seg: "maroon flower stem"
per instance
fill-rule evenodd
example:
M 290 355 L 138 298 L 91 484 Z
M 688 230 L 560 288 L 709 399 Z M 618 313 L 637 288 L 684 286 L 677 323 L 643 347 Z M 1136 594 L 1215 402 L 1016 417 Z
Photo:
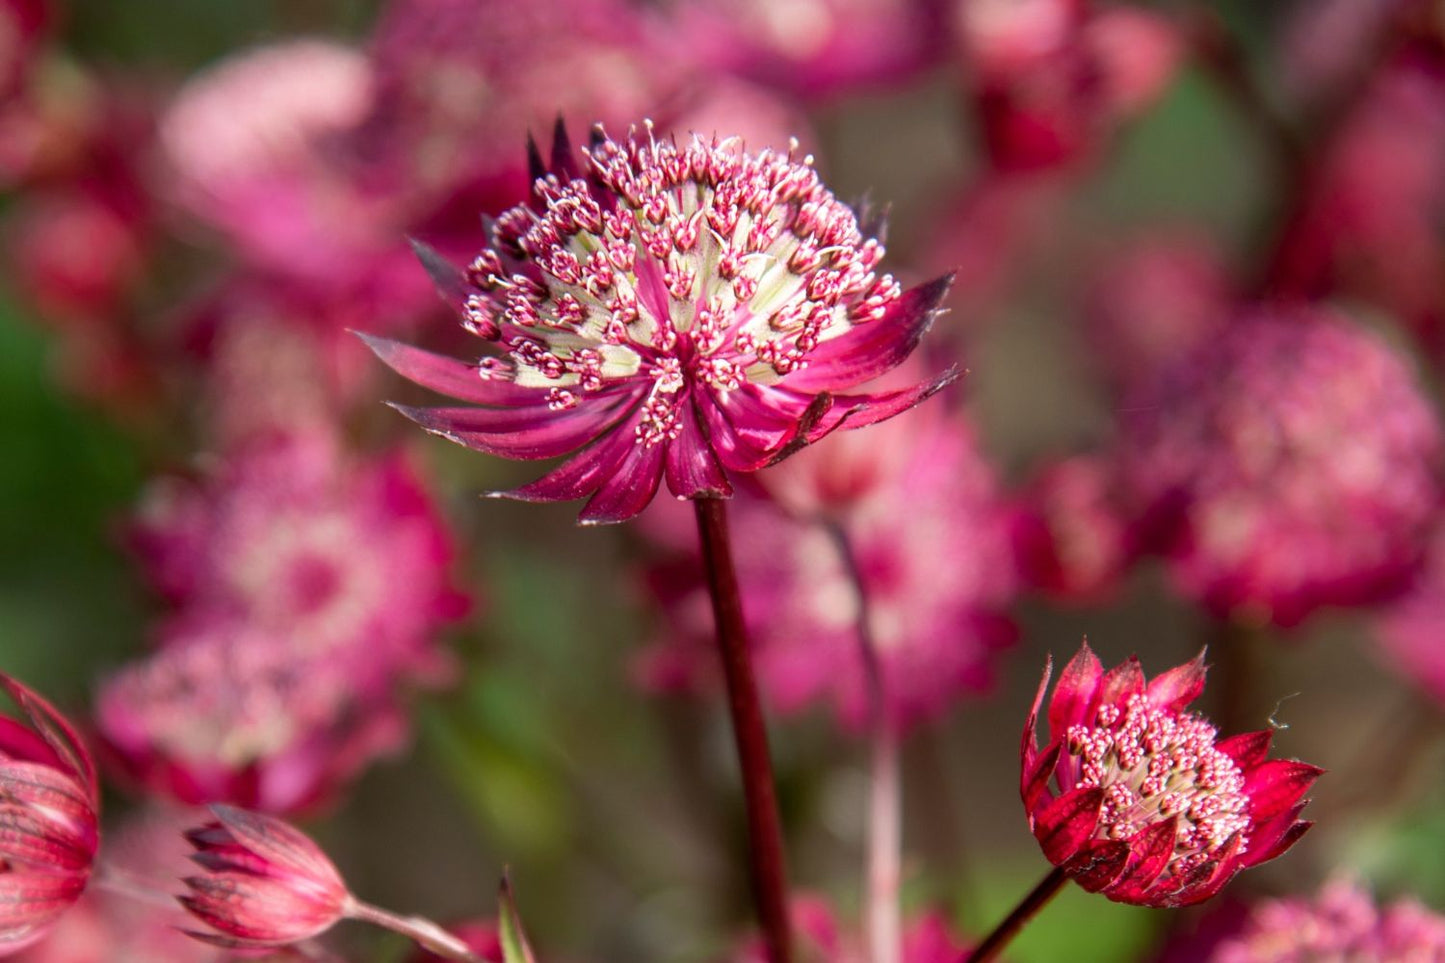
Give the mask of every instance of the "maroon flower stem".
M 1044 878 L 976 948 L 961 958 L 960 963 L 983 963 L 994 958 L 1040 910 L 1052 900 L 1067 882 L 1067 877 L 1061 869 L 1055 867 Z
M 748 830 L 750 871 L 754 900 L 770 963 L 790 963 L 792 943 L 787 905 L 787 882 L 783 841 L 766 730 L 753 673 L 739 589 L 731 549 L 724 501 L 716 498 L 695 499 L 700 542 L 717 630 L 719 655 L 723 666 L 734 735 L 742 775 Z
M 844 526 L 836 523 L 827 525 L 852 583 L 857 601 L 856 625 L 860 656 L 867 682 L 871 750 L 864 917 L 870 963 L 900 963 L 902 946 L 900 905 L 902 828 L 901 813 L 901 777 L 899 733 L 888 714 L 882 667 L 872 627 L 870 600 L 858 555 Z
M 471 951 L 464 942 L 437 924 L 422 917 L 411 916 L 405 917 L 354 899 L 347 908 L 347 918 L 369 923 L 392 931 L 406 937 L 437 956 L 460 963 L 484 963 L 482 958 Z

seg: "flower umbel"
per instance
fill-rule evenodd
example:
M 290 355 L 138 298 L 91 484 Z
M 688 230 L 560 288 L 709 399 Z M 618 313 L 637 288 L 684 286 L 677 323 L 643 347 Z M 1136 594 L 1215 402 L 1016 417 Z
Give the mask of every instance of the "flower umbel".
M 1273 734 L 1262 730 L 1221 740 L 1207 719 L 1183 709 L 1204 690 L 1203 654 L 1147 683 L 1136 657 L 1106 672 L 1086 643 L 1065 669 L 1048 705 L 1049 743 L 1039 749 L 1036 722 L 1052 669 L 1047 667 L 1023 735 L 1021 792 L 1033 831 L 1049 861 L 1090 892 L 1101 892 L 1115 901 L 1158 907 L 1186 906 L 1213 897 L 1236 872 L 1274 858 L 1294 844 L 1312 824 L 1297 818 L 1305 803 L 1299 799 L 1323 770 L 1304 762 L 1265 758 Z
M 591 496 L 580 516 L 583 523 L 616 522 L 637 514 L 650 502 L 663 478 L 677 498 L 730 496 L 729 471 L 757 471 L 840 427 L 857 427 L 883 420 L 917 404 L 953 379 L 953 371 L 912 389 L 837 395 L 892 369 L 914 350 L 949 285 L 947 277 L 905 292 L 891 276 L 876 271 L 884 246 L 822 184 L 808 159 L 775 152 L 745 153 L 736 141 L 695 138 L 686 145 L 647 136 L 613 140 L 598 131 L 581 169 L 559 124 L 549 171 L 533 149 L 534 200 L 504 213 L 491 228 L 492 244 L 460 275 L 426 249 L 421 256 L 469 330 L 497 350 L 473 365 L 384 340 L 366 339 L 386 363 L 411 380 L 481 407 L 399 408 L 429 430 L 471 448 L 511 458 L 540 459 L 577 452 L 545 477 L 503 495 L 527 501 L 559 501 Z
M 88 883 L 99 840 L 98 821 L 99 801 L 96 774 L 91 757 L 71 724 L 41 697 L 7 675 L 0 673 L 0 684 L 28 721 L 0 716 L 0 890 L 0 956 L 11 954 L 45 936 L 59 917 L 79 899 Z
M 178 898 L 185 908 L 217 932 L 190 932 L 192 936 L 217 945 L 238 948 L 262 948 L 282 946 L 319 935 L 347 915 L 353 901 L 339 872 L 320 848 L 306 836 L 280 820 L 218 804 L 211 809 L 217 821 L 185 834 L 197 851 L 190 857 L 207 872 L 184 880 L 192 893 Z

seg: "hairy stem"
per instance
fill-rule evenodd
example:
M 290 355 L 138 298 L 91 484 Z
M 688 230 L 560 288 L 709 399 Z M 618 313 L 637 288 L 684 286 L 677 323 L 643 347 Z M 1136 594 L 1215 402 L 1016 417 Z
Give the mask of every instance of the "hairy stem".
M 481 957 L 472 952 L 464 942 L 431 920 L 415 916 L 402 916 L 372 905 L 353 899 L 346 912 L 348 918 L 369 923 L 392 931 L 406 937 L 430 952 L 445 959 L 468 963 L 484 963 Z
M 694 501 L 702 552 L 716 625 L 719 654 L 724 671 L 732 726 L 741 769 L 748 828 L 750 874 L 757 915 L 763 932 L 770 963 L 788 963 L 791 959 L 791 937 L 787 903 L 787 883 L 783 840 L 766 731 L 754 677 L 723 499 L 701 498 Z
M 852 581 L 857 603 L 856 629 L 862 665 L 866 676 L 870 735 L 869 801 L 865 879 L 865 934 L 871 963 L 900 963 L 902 938 L 899 893 L 901 882 L 902 823 L 901 816 L 901 777 L 899 733 L 888 713 L 882 667 L 872 627 L 870 599 L 857 554 L 847 532 L 840 523 L 827 526 Z
M 960 963 L 983 963 L 994 958 L 1022 929 L 1033 917 L 1057 895 L 1067 881 L 1067 877 L 1061 869 L 1055 867 L 1044 878 L 976 948 L 961 959 Z

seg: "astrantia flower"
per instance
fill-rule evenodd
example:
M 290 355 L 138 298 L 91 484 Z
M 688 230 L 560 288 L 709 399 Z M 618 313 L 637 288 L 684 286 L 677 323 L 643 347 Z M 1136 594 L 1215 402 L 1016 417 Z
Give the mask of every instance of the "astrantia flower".
M 584 523 L 620 521 L 635 515 L 651 501 L 662 479 L 679 499 L 731 494 L 728 471 L 757 471 L 836 429 L 875 423 L 913 406 L 951 380 L 952 374 L 910 389 L 864 394 L 840 393 L 891 370 L 916 347 L 948 285 L 945 279 L 904 292 L 892 277 L 875 271 L 884 249 L 822 184 L 808 159 L 770 151 L 748 154 L 735 142 L 694 139 L 685 145 L 635 134 L 620 142 L 599 134 L 581 170 L 560 130 L 548 174 L 537 159 L 533 203 L 510 210 L 495 223 L 492 242 L 460 276 L 428 256 L 446 294 L 457 304 L 469 329 L 495 349 L 476 364 L 444 358 L 391 342 L 369 340 L 383 360 L 414 381 L 480 407 L 402 408 L 405 414 L 435 433 L 478 450 L 523 460 L 577 453 L 539 480 L 504 495 L 528 501 L 559 501 L 591 496 L 580 517 Z
M 1438 704 L 1445 705 L 1445 603 L 1445 529 L 1437 528 L 1426 563 L 1417 580 L 1406 594 L 1388 604 L 1375 619 L 1375 637 L 1385 661 L 1397 669 L 1401 677 L 1421 690 Z
M 153 488 L 134 537 L 154 583 L 176 606 L 160 627 L 160 648 L 105 682 L 97 703 L 98 723 L 125 774 L 150 789 L 189 802 L 226 801 L 283 813 L 324 800 L 377 755 L 400 744 L 407 729 L 402 707 L 408 687 L 443 682 L 450 664 L 439 644 L 440 629 L 465 611 L 465 599 L 449 586 L 450 539 L 416 474 L 398 457 L 374 461 L 344 457 L 326 437 L 296 437 L 246 448 L 232 455 L 206 484 L 173 481 Z
M 960 695 L 988 687 L 998 654 L 1015 635 L 1006 610 L 1017 588 L 1009 517 L 994 474 L 963 420 L 932 411 L 884 425 L 867 434 L 804 452 L 769 476 L 768 482 L 794 510 L 824 512 L 847 533 L 868 598 L 870 626 L 881 668 L 887 711 L 893 723 L 910 726 L 938 716 Z M 759 685 L 774 710 L 788 714 L 819 703 L 831 704 L 845 725 L 856 729 L 868 721 L 868 682 L 857 633 L 859 602 L 853 578 L 834 538 L 823 525 L 789 516 L 767 501 L 744 495 L 735 500 L 729 517 L 739 543 L 749 546 L 736 562 Z M 657 512 L 643 518 L 644 530 L 679 551 L 664 557 L 651 573 L 667 619 L 662 641 L 648 653 L 642 666 L 643 681 L 653 688 L 690 690 L 710 677 L 714 662 L 707 595 L 684 518 Z
M 1445 958 L 1445 918 L 1410 898 L 1379 908 L 1368 892 L 1344 880 L 1327 885 L 1316 899 L 1291 898 L 1267 901 L 1254 907 L 1240 934 L 1225 940 L 1205 958 L 1205 963 L 1404 963 L 1434 963 Z
M 1 672 L 0 684 L 27 721 L 0 715 L 0 796 L 4 799 L 3 814 L 4 833 L 0 833 L 0 956 L 12 953 L 44 937 L 62 914 L 79 899 L 89 881 L 98 844 L 99 791 L 92 759 L 71 724 L 40 696 Z
M 1265 759 L 1273 733 L 1261 731 L 1221 739 L 1209 721 L 1184 709 L 1204 690 L 1203 654 L 1147 683 L 1136 657 L 1106 672 L 1086 643 L 1065 669 L 1047 707 L 1049 742 L 1038 746 L 1037 721 L 1052 669 L 1046 669 L 1023 736 L 1021 790 L 1031 827 L 1047 859 L 1088 890 L 1121 902 L 1158 907 L 1190 905 L 1213 896 L 1239 871 L 1277 857 L 1294 844 L 1312 824 L 1296 819 L 1304 805 L 1300 798 L 1323 770 L 1299 761 Z
M 1114 466 L 1106 457 L 1085 454 L 1063 459 L 1046 465 L 1025 490 L 1014 528 L 1021 570 L 1025 581 L 1058 599 L 1090 603 L 1110 594 L 1117 586 L 1134 557 L 1132 533 L 1119 501 Z
M 1136 393 L 1125 406 L 1122 459 L 1124 488 L 1148 516 L 1148 536 L 1167 557 L 1178 588 L 1222 616 L 1287 625 L 1297 623 L 1321 605 L 1364 605 L 1399 592 L 1418 566 L 1439 500 L 1440 430 L 1435 413 L 1419 389 L 1410 363 L 1378 336 L 1321 307 L 1249 314 Z
M 321 934 L 346 915 L 354 903 L 339 872 L 322 850 L 305 835 L 280 820 L 224 806 L 212 808 L 216 821 L 186 834 L 197 851 L 191 857 L 205 872 L 185 879 L 191 893 L 178 899 L 192 914 L 216 932 L 191 932 L 198 938 L 224 946 L 247 949 L 283 946 Z

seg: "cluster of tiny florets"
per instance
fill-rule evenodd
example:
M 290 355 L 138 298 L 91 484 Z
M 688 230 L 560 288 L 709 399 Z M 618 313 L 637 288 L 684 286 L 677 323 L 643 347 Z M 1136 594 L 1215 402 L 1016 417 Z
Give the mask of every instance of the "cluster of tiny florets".
M 1200 716 L 1167 712 L 1152 705 L 1145 694 L 1133 695 L 1122 708 L 1112 703 L 1098 707 L 1094 726 L 1073 725 L 1066 731 L 1066 751 L 1080 761 L 1079 787 L 1104 790 L 1097 834 L 1104 838 L 1125 840 L 1160 819 L 1179 818 L 1174 852 L 1168 868 L 1174 874 L 1186 873 L 1238 834 L 1245 845 L 1243 834 L 1249 825 L 1243 773 L 1232 759 L 1215 747 L 1217 730 Z
M 548 391 L 547 404 L 554 412 L 574 409 L 584 396 L 628 380 L 652 382 L 636 434 L 645 445 L 674 440 L 681 429 L 677 408 L 689 383 L 726 394 L 747 382 L 766 386 L 805 366 L 816 345 L 859 324 L 879 319 L 902 292 L 896 280 L 874 270 L 885 250 L 876 239 L 864 238 L 854 212 L 823 187 L 808 156 L 796 160 L 795 151 L 748 154 L 734 141 L 693 139 L 686 146 L 649 136 L 602 140 L 587 153 L 588 179 L 547 174 L 533 184 L 538 205 L 513 207 L 497 220 L 492 245 L 469 264 L 463 324 L 477 336 L 499 342 L 508 354 L 479 373 Z

